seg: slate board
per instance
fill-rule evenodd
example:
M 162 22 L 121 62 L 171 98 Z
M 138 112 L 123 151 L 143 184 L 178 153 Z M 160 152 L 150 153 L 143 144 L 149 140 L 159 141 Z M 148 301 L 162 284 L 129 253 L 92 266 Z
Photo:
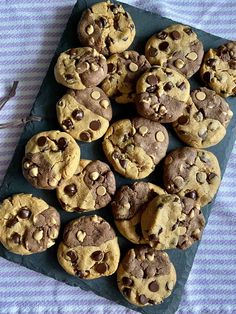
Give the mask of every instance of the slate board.
M 79 47 L 80 45 L 77 39 L 76 30 L 77 23 L 84 9 L 97 1 L 88 0 L 86 6 L 86 1 L 78 1 L 74 8 L 55 54 L 51 62 L 49 69 L 38 94 L 32 110 L 32 114 L 44 117 L 43 121 L 30 123 L 25 127 L 0 190 L 0 200 L 16 193 L 29 193 L 42 198 L 60 211 L 62 223 L 62 231 L 65 224 L 71 220 L 81 215 L 77 213 L 68 213 L 62 210 L 56 198 L 55 191 L 47 191 L 34 189 L 24 178 L 21 172 L 21 163 L 26 142 L 35 134 L 42 131 L 55 129 L 59 128 L 56 118 L 55 104 L 66 90 L 55 81 L 53 71 L 59 53 L 71 47 Z M 115 276 L 88 281 L 82 280 L 67 274 L 59 265 L 56 258 L 57 245 L 61 239 L 61 233 L 56 245 L 45 252 L 24 257 L 9 253 L 1 244 L 0 249 L 0 255 L 9 260 L 73 286 L 78 286 L 85 290 L 91 290 L 101 296 L 142 313 L 148 313 L 162 314 L 173 313 L 177 310 L 185 284 L 192 266 L 199 242 L 195 244 L 185 251 L 177 250 L 169 250 L 168 252 L 177 272 L 177 283 L 172 295 L 160 305 L 151 307 L 139 308 L 129 304 L 118 291 Z M 176 22 L 148 12 L 123 4 L 124 8 L 130 13 L 134 20 L 137 34 L 131 48 L 143 53 L 146 40 L 154 33 Z M 221 143 L 210 149 L 218 158 L 223 174 L 236 137 L 236 99 L 228 98 L 231 108 L 234 112 L 234 116 L 228 128 L 227 135 Z M 101 148 L 101 140 L 89 144 L 81 143 L 82 158 L 106 160 Z M 226 40 L 195 29 L 206 50 L 226 42 Z M 135 111 L 132 105 L 118 105 L 113 102 L 113 121 L 135 115 Z M 162 175 L 161 163 L 152 174 L 148 177 L 148 181 L 162 185 L 161 179 Z M 168 151 L 184 145 L 177 138 L 169 126 L 170 143 Z M 110 222 L 115 229 L 112 218 L 111 207 L 108 207 L 96 212 Z M 122 237 L 118 232 L 122 255 L 133 245 Z M 133 182 L 116 174 L 117 186 Z M 197 74 L 191 80 L 191 88 L 202 86 Z M 207 221 L 212 207 L 212 202 L 202 210 Z

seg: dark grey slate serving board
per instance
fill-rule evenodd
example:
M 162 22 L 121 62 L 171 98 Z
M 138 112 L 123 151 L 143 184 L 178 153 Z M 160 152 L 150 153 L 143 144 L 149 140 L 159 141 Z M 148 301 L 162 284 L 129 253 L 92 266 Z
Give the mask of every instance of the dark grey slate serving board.
M 21 163 L 26 142 L 35 134 L 41 131 L 59 128 L 56 118 L 55 104 L 65 91 L 63 87 L 56 83 L 53 73 L 54 66 L 59 53 L 71 47 L 80 46 L 76 33 L 76 26 L 82 12 L 86 7 L 86 2 L 81 0 L 75 5 L 50 66 L 32 109 L 32 114 L 44 117 L 43 121 L 30 123 L 25 127 L 0 190 L 0 201 L 13 194 L 22 192 L 29 193 L 42 198 L 50 204 L 56 207 L 61 214 L 62 224 L 62 232 L 65 223 L 81 215 L 74 213 L 68 213 L 62 210 L 56 198 L 55 191 L 35 190 L 23 177 L 21 171 Z M 186 251 L 176 250 L 169 250 L 169 255 L 176 268 L 178 281 L 172 295 L 161 304 L 153 307 L 138 308 L 129 304 L 118 291 L 115 276 L 89 281 L 82 280 L 69 275 L 59 266 L 56 257 L 57 246 L 61 238 L 61 234 L 56 245 L 43 253 L 23 257 L 8 252 L 4 247 L 0 245 L 0 255 L 9 260 L 73 286 L 78 286 L 85 290 L 91 290 L 99 295 L 142 313 L 162 314 L 173 313 L 177 310 L 185 284 L 192 266 L 197 249 L 198 242 Z M 143 53 L 146 40 L 154 33 L 176 22 L 174 22 L 159 15 L 148 12 L 123 4 L 124 8 L 131 14 L 135 22 L 137 34 L 134 42 L 131 48 Z M 221 168 L 223 174 L 236 137 L 236 100 L 230 97 L 228 100 L 235 115 L 229 126 L 226 137 L 221 143 L 210 149 L 218 157 Z M 92 144 L 80 143 L 82 154 L 82 158 L 106 160 L 101 148 L 101 139 Z M 118 105 L 113 102 L 113 121 L 135 115 L 135 111 L 132 105 Z M 216 47 L 227 41 L 199 30 L 195 30 L 202 41 L 206 51 L 211 47 Z M 162 175 L 161 163 L 149 177 L 148 181 L 162 185 L 161 179 Z M 170 139 L 169 151 L 183 145 L 174 134 L 172 130 L 168 128 Z M 96 212 L 110 222 L 115 228 L 112 218 L 111 209 L 109 205 L 105 208 Z M 118 233 L 122 256 L 132 245 Z M 191 80 L 191 88 L 202 86 L 197 74 Z M 116 174 L 117 186 L 132 182 Z M 202 209 L 207 220 L 212 207 L 212 203 Z M 97 1 L 87 0 L 88 7 Z

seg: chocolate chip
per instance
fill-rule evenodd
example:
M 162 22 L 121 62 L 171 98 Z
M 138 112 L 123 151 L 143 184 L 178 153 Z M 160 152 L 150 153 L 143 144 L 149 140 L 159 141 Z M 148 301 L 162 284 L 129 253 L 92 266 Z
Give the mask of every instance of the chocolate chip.
M 154 241 L 158 241 L 159 238 L 158 237 L 156 234 L 152 234 L 149 236 L 149 240 Z
M 212 183 L 211 182 L 217 175 L 215 173 L 211 173 L 207 175 L 207 179 L 208 183 Z
M 22 207 L 18 212 L 18 214 L 17 214 L 19 218 L 24 219 L 29 218 L 31 215 L 31 211 L 26 207 Z
M 125 169 L 127 166 L 127 161 L 125 160 L 119 160 L 121 167 L 123 167 Z
M 152 93 L 157 90 L 157 86 L 155 85 L 151 86 L 149 86 L 146 90 L 147 92 Z
M 191 191 L 185 194 L 185 196 L 194 200 L 197 200 L 197 196 L 198 198 L 197 193 L 194 189 L 194 191 Z
M 108 63 L 107 65 L 108 69 L 108 73 L 113 73 L 111 72 L 115 71 L 115 65 L 112 63 Z
M 216 63 L 216 59 L 212 58 L 209 58 L 206 62 L 207 65 L 213 68 L 214 66 L 215 68 Z
M 153 85 L 157 84 L 159 80 L 158 79 L 155 75 L 151 75 L 149 76 L 148 76 L 146 80 L 148 84 Z
M 162 51 L 166 51 L 168 49 L 169 45 L 169 43 L 165 41 L 159 44 L 159 49 Z
M 6 227 L 9 228 L 13 227 L 18 221 L 19 220 L 15 217 L 14 217 L 10 219 L 6 222 Z
M 205 163 L 209 162 L 209 159 L 204 156 L 206 155 L 201 155 L 200 157 L 199 155 L 200 160 L 204 162 Z
M 80 278 L 84 278 L 85 277 L 83 272 L 82 271 L 78 269 L 79 270 L 75 270 L 75 275 L 79 277 Z
M 127 277 L 123 277 L 122 279 L 122 283 L 126 286 L 132 286 L 133 284 L 133 280 Z
M 16 244 L 19 244 L 20 242 L 20 235 L 18 233 L 14 232 L 11 237 L 12 241 Z
M 59 150 L 64 151 L 68 145 L 68 142 L 66 138 L 63 137 L 59 138 L 59 139 L 57 143 L 57 147 L 58 145 Z
M 187 116 L 182 116 L 178 118 L 178 124 L 183 125 L 187 124 L 189 121 L 189 117 Z
M 167 33 L 164 31 L 162 31 L 156 34 L 156 36 L 157 38 L 162 40 L 166 38 L 167 37 Z
M 82 132 L 80 135 L 80 139 L 84 141 L 89 141 L 89 140 L 91 136 L 89 132 Z
M 101 28 L 104 28 L 106 26 L 107 22 L 106 18 L 102 17 L 100 17 L 99 20 L 98 19 L 95 23 Z
M 184 31 L 186 34 L 191 35 L 193 32 L 191 28 L 185 28 Z
M 72 263 L 73 263 L 78 260 L 78 256 L 77 256 L 76 252 L 72 251 L 68 251 L 66 254 L 70 259 Z
M 67 130 L 69 130 L 73 128 L 73 123 L 71 119 L 69 118 L 66 119 L 62 121 L 62 125 L 66 127 Z
M 158 50 L 156 48 L 152 47 L 150 47 L 149 52 L 148 52 L 150 57 L 154 57 L 158 54 Z
M 103 259 L 104 255 L 105 254 L 101 251 L 96 251 L 91 254 L 91 258 L 96 261 L 99 261 Z
M 208 83 L 211 81 L 211 73 L 209 72 L 205 72 L 203 75 L 203 80 Z
M 155 281 L 154 281 L 150 283 L 148 287 L 150 291 L 155 292 L 157 292 L 159 290 L 159 286 L 157 282 Z
M 44 146 L 46 144 L 47 140 L 48 139 L 44 136 L 42 136 L 38 138 L 37 143 L 38 146 Z
M 129 288 L 124 288 L 122 292 L 123 292 L 124 296 L 127 296 L 125 297 L 129 298 L 131 293 L 131 289 Z
M 89 127 L 93 130 L 95 131 L 100 129 L 101 128 L 101 124 L 100 120 L 93 120 L 95 121 L 91 121 Z
M 172 226 L 171 230 L 173 231 L 178 227 L 179 223 L 177 222 Z
M 229 67 L 234 70 L 236 70 L 236 61 L 235 60 L 231 60 L 230 62 L 229 60 Z
M 141 304 L 145 304 L 148 303 L 148 300 L 144 294 L 143 294 L 139 296 L 139 301 Z
M 84 116 L 84 112 L 80 109 L 75 109 L 72 113 L 72 115 L 73 119 L 78 121 L 82 120 Z
M 142 234 L 141 223 L 139 223 L 135 225 L 135 233 L 140 237 L 144 236 Z
M 164 86 L 164 90 L 166 91 L 170 91 L 173 87 L 173 83 L 171 82 L 167 82 Z
M 96 269 L 94 270 L 101 274 L 105 273 L 107 269 L 107 265 L 104 263 L 100 263 L 98 264 L 99 263 L 95 264 L 94 268 Z
M 148 303 L 152 304 L 152 305 L 156 304 L 156 301 L 149 299 Z
M 66 194 L 71 197 L 76 194 L 77 190 L 77 188 L 75 184 L 72 184 L 65 186 L 64 190 L 65 194 Z
M 180 39 L 181 36 L 179 32 L 177 31 L 173 31 L 170 33 L 170 37 L 174 40 L 176 40 Z
M 181 83 L 177 85 L 176 85 L 180 90 L 184 90 L 186 87 L 186 86 L 185 82 L 183 82 Z
M 73 75 L 69 74 L 66 74 L 65 77 L 68 81 L 69 80 L 73 79 Z

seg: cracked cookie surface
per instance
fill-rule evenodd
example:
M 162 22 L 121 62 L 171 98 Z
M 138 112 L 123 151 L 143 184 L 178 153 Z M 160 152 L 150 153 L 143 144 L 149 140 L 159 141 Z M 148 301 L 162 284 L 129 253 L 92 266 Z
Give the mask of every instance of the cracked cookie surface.
M 101 83 L 107 74 L 107 65 L 105 57 L 94 49 L 87 47 L 83 47 L 81 48 L 72 48 L 65 51 L 60 54 L 54 69 L 54 73 L 56 81 L 61 84 L 69 88 L 77 90 L 82 90 L 88 87 L 96 86 Z
M 200 206 L 195 204 L 195 202 L 186 198 L 182 200 L 176 195 L 160 195 L 156 197 L 150 202 L 148 204 L 143 212 L 141 219 L 141 224 L 143 236 L 150 246 L 160 250 L 161 249 L 171 249 L 176 248 L 185 249 L 191 246 L 196 241 L 200 240 L 205 224 L 205 220 L 200 210 Z
M 89 46 L 94 48 L 101 53 L 107 56 L 114 53 L 121 52 L 125 51 L 130 46 L 134 39 L 136 33 L 134 23 L 129 13 L 124 10 L 121 4 L 113 4 L 109 2 L 100 2 L 85 10 L 79 22 L 77 31 L 81 43 L 85 46 Z
M 186 197 L 192 199 L 202 207 L 210 202 L 215 195 L 219 187 L 221 179 L 221 173 L 218 161 L 215 155 L 209 151 L 187 147 L 178 148 L 167 155 L 164 161 L 164 168 L 163 172 L 164 174 L 163 178 L 165 187 L 168 193 L 173 193 L 178 194 L 181 198 Z
M 172 293 L 176 282 L 176 272 L 174 266 L 171 262 L 167 253 L 145 246 L 140 246 L 128 251 L 118 267 L 117 276 L 118 287 L 123 296 L 131 303 L 137 306 L 143 306 L 159 304 Z
M 161 123 L 169 123 L 178 119 L 178 117 L 182 115 L 183 111 L 186 106 L 186 102 L 190 95 L 190 85 L 186 78 L 181 74 L 174 70 L 169 68 L 163 68 L 158 66 L 154 66 L 141 75 L 137 83 L 136 90 L 137 93 L 136 98 L 136 108 L 138 113 L 142 116 L 151 120 L 160 122 Z
M 155 167 L 165 155 L 169 142 L 168 134 L 164 126 L 156 122 L 145 119 L 144 118 L 136 117 L 131 120 L 127 119 L 117 121 L 110 126 L 104 137 L 103 144 L 103 149 L 107 158 L 117 172 L 126 177 L 133 179 L 140 179 L 149 175 L 155 168 Z
M 57 131 L 46 131 L 37 134 L 29 140 L 25 148 L 25 155 L 22 162 L 22 168 L 24 177 L 35 187 L 41 189 L 54 189 L 60 185 L 61 181 L 71 178 L 77 169 L 80 159 L 80 148 L 74 139 L 68 133 Z
M 116 193 L 111 204 L 113 212 L 115 223 L 120 233 L 130 241 L 137 244 L 142 244 L 147 242 L 143 238 L 141 227 L 141 216 L 146 204 L 154 198 L 155 196 L 160 195 L 166 192 L 158 186 L 148 182 L 136 182 L 131 185 L 125 185 L 120 188 Z
M 64 131 L 68 133 L 74 138 L 81 141 L 88 142 L 94 141 L 100 138 L 104 135 L 107 130 L 109 126 L 109 122 L 112 117 L 112 108 L 109 99 L 101 89 L 97 87 L 93 87 L 78 91 L 74 90 L 70 90 L 61 98 L 57 104 L 57 115 L 58 121 Z
M 150 38 L 146 44 L 145 50 L 145 54 L 147 58 L 152 65 L 158 65 L 172 68 L 176 70 L 181 73 L 188 78 L 189 78 L 195 73 L 199 70 L 202 60 L 204 52 L 202 42 L 197 38 L 197 34 L 188 26 L 183 25 L 179 24 L 175 24 L 155 34 Z
M 108 97 L 112 97 L 118 103 L 122 103 L 122 104 L 135 102 L 136 90 L 136 84 L 138 79 L 150 66 L 150 65 L 145 56 L 140 54 L 135 51 L 126 51 L 119 54 L 114 54 L 107 59 L 108 67 L 108 74 L 104 81 L 102 82 L 101 87 L 104 91 Z
M 59 233 L 60 225 L 60 216 L 56 209 L 50 206 L 44 201 L 29 194 L 17 194 L 4 200 L 0 205 L 0 241 L 8 250 L 14 253 L 22 255 L 27 255 L 44 251 L 54 245 Z
M 98 160 L 93 161 L 89 160 L 80 160 L 79 166 L 75 174 L 69 180 L 63 181 L 61 185 L 57 189 L 57 195 L 58 199 L 62 206 L 65 210 L 70 212 L 75 211 L 79 211 L 79 212 L 95 210 L 105 207 L 110 201 L 115 192 L 116 188 L 116 183 L 114 175 L 111 170 L 109 166 L 105 163 Z
M 229 42 L 215 49 L 211 49 L 205 54 L 203 63 L 200 70 L 200 74 L 202 79 L 208 86 L 219 94 L 223 97 L 234 96 L 236 95 L 236 41 L 232 42 Z
M 227 102 L 213 91 L 203 87 L 191 92 L 191 98 L 187 101 L 187 106 L 184 110 L 183 115 L 178 120 L 173 123 L 173 127 L 176 133 L 183 142 L 193 147 L 200 148 L 206 148 L 218 144 L 225 136 L 227 127 L 233 115 Z
M 120 255 L 120 251 L 117 238 L 115 233 L 111 226 L 101 217 L 95 215 L 93 216 L 84 216 L 74 220 L 66 225 L 63 236 L 63 241 L 59 244 L 58 253 L 58 261 L 67 273 L 85 279 L 94 279 L 99 277 L 112 275 L 116 270 L 118 266 Z

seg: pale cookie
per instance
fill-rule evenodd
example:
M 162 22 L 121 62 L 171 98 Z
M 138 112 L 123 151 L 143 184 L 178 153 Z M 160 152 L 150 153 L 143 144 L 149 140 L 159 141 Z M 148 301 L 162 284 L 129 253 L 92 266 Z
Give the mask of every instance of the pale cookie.
M 221 179 L 221 173 L 218 161 L 216 157 L 213 153 L 203 150 L 187 147 L 183 147 L 175 150 L 168 154 L 164 161 L 164 174 L 163 178 L 165 187 L 168 192 L 177 194 L 181 197 L 191 198 L 202 207 L 210 202 L 215 195 L 219 187 Z
M 87 47 L 83 47 L 81 48 L 73 48 L 61 53 L 58 59 L 54 69 L 55 78 L 57 82 L 69 88 L 77 90 L 82 90 L 88 87 L 98 86 L 107 75 L 107 65 L 105 57 L 94 49 Z
M 68 133 L 57 131 L 47 131 L 36 134 L 29 140 L 25 148 L 25 155 L 22 162 L 22 168 L 24 177 L 35 187 L 41 189 L 54 189 L 60 185 L 62 180 L 68 180 L 73 176 L 78 166 L 80 159 L 80 148 L 73 138 Z
M 120 256 L 120 251 L 117 238 L 115 233 L 111 226 L 101 217 L 95 215 L 93 216 L 84 216 L 72 221 L 66 226 L 64 231 L 63 240 L 59 245 L 57 256 L 60 264 L 67 273 L 85 279 L 93 279 L 105 276 L 111 276 L 117 269 Z
M 212 89 L 218 94 L 219 94 L 223 97 L 234 96 L 236 95 L 236 41 L 232 42 L 229 42 L 215 49 L 211 49 L 205 54 L 204 59 L 200 72 L 202 80 Z
M 133 249 L 130 249 L 125 256 L 119 266 L 117 273 L 117 277 L 118 287 L 123 296 L 131 303 L 137 306 L 143 306 L 159 304 L 163 302 L 165 298 L 171 295 L 172 292 L 176 283 L 176 272 L 174 266 L 171 262 L 167 253 L 145 246 L 140 246 Z
M 151 120 L 160 122 L 161 123 L 169 123 L 178 119 L 178 117 L 182 115 L 183 111 L 186 106 L 186 102 L 190 95 L 190 85 L 186 78 L 183 75 L 172 69 L 155 66 L 148 70 L 139 78 L 136 89 L 137 93 L 136 100 L 136 108 L 138 113 L 142 116 Z
M 116 183 L 114 175 L 111 170 L 109 166 L 105 163 L 98 160 L 93 161 L 87 160 L 80 160 L 79 166 L 76 172 L 72 178 L 63 182 L 57 189 L 57 195 L 58 199 L 62 206 L 65 210 L 70 212 L 77 211 L 81 212 L 86 211 L 96 210 L 105 207 L 110 201 L 115 192 L 116 188 Z
M 44 201 L 29 194 L 17 194 L 4 200 L 0 205 L 0 241 L 6 248 L 8 250 L 16 254 L 25 255 L 41 252 L 46 250 L 55 244 L 55 241 L 58 236 L 60 227 L 60 216 L 56 209 L 50 206 Z
M 188 78 L 189 78 L 195 73 L 199 70 L 202 60 L 204 52 L 202 42 L 198 40 L 197 34 L 189 27 L 181 24 L 177 24 L 169 27 L 160 32 L 153 35 L 148 41 L 145 48 L 145 54 L 147 58 L 152 65 L 158 65 L 172 68 L 176 70 L 181 73 Z
M 114 53 L 121 52 L 125 51 L 131 44 L 135 36 L 135 26 L 133 21 L 130 15 L 123 8 L 121 4 L 113 4 L 109 2 L 100 2 L 95 4 L 89 8 L 84 12 L 78 25 L 78 35 L 81 43 L 85 46 L 89 46 L 98 49 L 96 50 L 105 55 L 109 55 Z
M 145 182 L 136 182 L 131 185 L 125 185 L 120 188 L 116 193 L 111 204 L 112 206 L 113 214 L 117 228 L 123 236 L 133 243 L 138 244 L 147 243 L 143 238 L 141 227 L 141 216 L 145 206 L 148 202 L 152 200 L 155 196 L 160 195 L 165 193 L 165 191 L 159 187 L 153 184 Z
M 141 74 L 151 67 L 145 56 L 138 53 L 134 51 L 126 51 L 120 54 L 114 54 L 107 60 L 108 66 L 108 75 L 102 83 L 101 87 L 104 91 L 108 97 L 114 98 L 117 103 L 128 103 L 135 102 L 136 89 L 136 85 L 137 81 Z
M 187 197 L 184 204 L 176 194 L 173 195 L 160 195 L 156 197 L 150 202 L 148 204 L 143 212 L 141 219 L 141 225 L 144 238 L 149 244 L 150 246 L 160 250 L 163 249 L 171 249 L 176 248 L 185 249 L 191 246 L 195 241 L 200 240 L 205 224 L 204 216 L 202 214 L 199 206 L 189 202 Z
M 224 99 L 213 91 L 204 87 L 191 91 L 191 96 L 188 101 L 188 106 L 184 110 L 183 114 L 177 121 L 173 123 L 173 128 L 181 140 L 190 146 L 198 148 L 206 148 L 218 144 L 224 137 L 226 133 L 226 129 L 233 115 L 233 113 Z
M 96 87 L 91 87 L 80 91 L 70 90 L 61 98 L 57 104 L 57 115 L 58 121 L 62 128 L 77 140 L 88 142 L 94 141 L 100 138 L 104 135 L 107 130 L 109 126 L 109 122 L 112 117 L 112 110 L 110 102 L 108 98 L 105 94 L 100 88 Z
M 164 126 L 158 123 L 140 117 L 136 117 L 131 120 L 127 119 L 117 121 L 110 126 L 104 137 L 103 144 L 103 149 L 107 158 L 117 172 L 126 177 L 133 179 L 141 179 L 148 176 L 155 168 L 155 167 L 166 154 L 167 146 L 168 148 L 169 139 L 168 134 Z

